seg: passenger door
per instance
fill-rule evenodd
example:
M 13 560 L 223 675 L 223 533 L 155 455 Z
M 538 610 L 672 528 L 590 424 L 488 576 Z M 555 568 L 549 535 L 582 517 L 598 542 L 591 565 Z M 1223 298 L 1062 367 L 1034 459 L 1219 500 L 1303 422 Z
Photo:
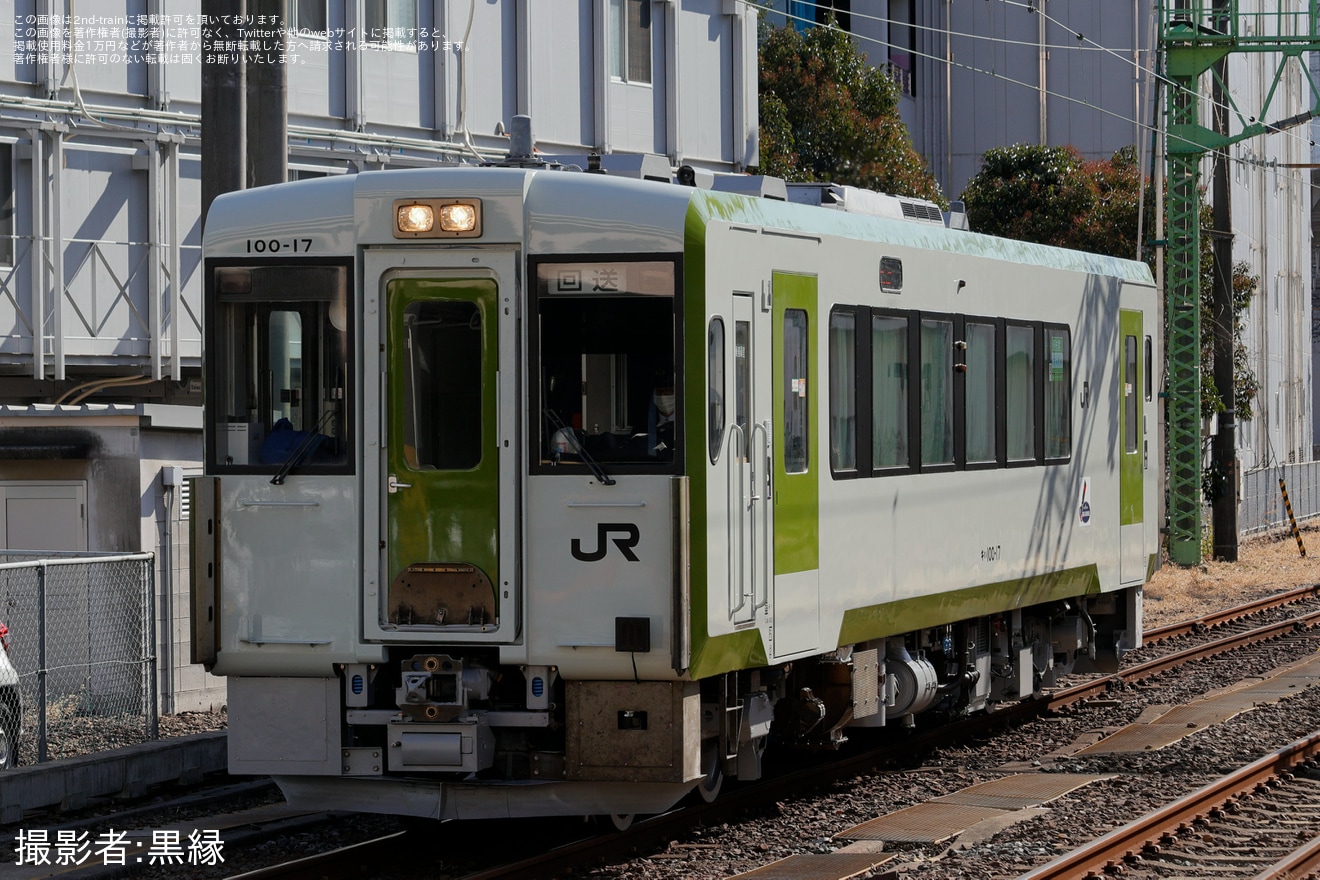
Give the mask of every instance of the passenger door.
M 770 444 L 773 449 L 773 582 L 771 650 L 775 657 L 816 649 L 819 642 L 819 464 L 821 460 L 816 395 L 823 383 L 815 373 L 817 328 L 816 323 L 817 277 L 777 272 L 772 274 L 772 361 L 769 382 L 773 404 L 773 426 Z
M 382 500 L 382 598 L 375 603 L 375 628 L 368 617 L 368 633 L 378 627 L 383 638 L 400 637 L 488 638 L 490 634 L 515 632 L 514 607 L 508 583 L 514 571 L 501 535 L 512 535 L 511 505 L 501 498 L 501 472 L 512 466 L 510 445 L 501 430 L 512 418 L 500 411 L 511 402 L 501 388 L 500 353 L 511 344 L 507 304 L 512 295 L 512 260 L 484 254 L 479 260 L 454 254 L 447 262 L 464 268 L 383 271 L 378 281 L 385 316 L 381 375 L 383 411 L 379 415 L 383 436 L 379 496 Z
M 1119 365 L 1119 483 L 1120 581 L 1126 583 L 1143 581 L 1147 573 L 1148 561 L 1144 538 L 1144 497 L 1145 431 L 1143 397 L 1144 379 L 1142 361 L 1143 317 L 1141 312 L 1133 310 L 1120 310 Z
M 735 292 L 732 298 L 732 319 L 730 352 L 728 426 L 725 433 L 723 470 L 727 494 L 728 512 L 729 617 L 735 626 L 750 624 L 769 601 L 769 580 L 772 555 L 769 508 L 770 480 L 769 387 L 767 365 L 759 360 L 766 355 L 759 351 L 758 340 L 768 340 L 768 321 L 750 292 Z

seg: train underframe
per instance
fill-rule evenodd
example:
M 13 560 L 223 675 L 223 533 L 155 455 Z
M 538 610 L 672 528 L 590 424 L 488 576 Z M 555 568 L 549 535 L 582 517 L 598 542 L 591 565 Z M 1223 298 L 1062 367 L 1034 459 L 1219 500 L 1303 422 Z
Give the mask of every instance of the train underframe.
M 696 681 L 576 681 L 560 679 L 554 667 L 501 667 L 495 652 L 395 649 L 386 665 L 342 665 L 338 684 L 344 695 L 342 778 L 279 777 L 291 801 L 353 803 L 354 808 L 416 814 L 445 819 L 527 815 L 645 813 L 664 809 L 691 790 L 713 799 L 726 778 L 759 779 L 766 749 L 835 749 L 857 728 L 914 727 L 922 715 L 934 722 L 992 709 L 998 703 L 1030 698 L 1073 671 L 1115 668 L 1123 652 L 1140 646 L 1141 588 L 1033 606 L 844 647 L 833 652 L 758 669 L 741 670 Z M 344 777 L 356 777 L 361 785 L 346 790 Z

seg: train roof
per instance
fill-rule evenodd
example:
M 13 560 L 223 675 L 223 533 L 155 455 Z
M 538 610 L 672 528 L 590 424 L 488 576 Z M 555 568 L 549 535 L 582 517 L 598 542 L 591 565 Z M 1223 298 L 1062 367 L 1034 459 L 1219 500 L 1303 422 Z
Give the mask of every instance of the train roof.
M 209 253 L 238 255 L 250 240 L 293 235 L 314 237 L 319 252 L 352 255 L 360 245 L 400 243 L 392 236 L 392 200 L 399 198 L 448 195 L 476 196 L 486 200 L 486 227 L 524 240 L 534 253 L 593 253 L 683 250 L 689 235 L 702 235 L 712 222 L 751 225 L 804 234 L 842 237 L 1113 277 L 1135 283 L 1153 285 L 1153 275 L 1145 263 L 947 228 L 942 224 L 906 220 L 716 190 L 607 175 L 539 168 L 455 166 L 442 168 L 389 170 L 302 181 L 226 194 L 214 200 L 204 226 Z

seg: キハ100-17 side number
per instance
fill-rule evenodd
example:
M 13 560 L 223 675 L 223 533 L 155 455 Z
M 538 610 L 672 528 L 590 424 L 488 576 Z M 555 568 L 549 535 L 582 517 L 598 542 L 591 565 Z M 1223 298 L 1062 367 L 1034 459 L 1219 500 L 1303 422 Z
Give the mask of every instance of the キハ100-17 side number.
M 287 241 L 276 239 L 247 239 L 246 244 L 247 253 L 254 253 L 258 254 L 267 253 L 275 254 L 284 251 L 295 253 L 311 251 L 312 239 L 308 238 L 295 238 Z

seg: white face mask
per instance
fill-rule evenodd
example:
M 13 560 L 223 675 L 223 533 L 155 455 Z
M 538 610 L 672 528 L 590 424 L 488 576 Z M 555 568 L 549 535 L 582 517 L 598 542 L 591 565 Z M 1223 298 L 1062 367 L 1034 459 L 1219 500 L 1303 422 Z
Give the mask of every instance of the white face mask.
M 675 395 L 672 393 L 665 394 L 655 393 L 654 400 L 658 412 L 666 418 L 673 415 L 675 408 Z

